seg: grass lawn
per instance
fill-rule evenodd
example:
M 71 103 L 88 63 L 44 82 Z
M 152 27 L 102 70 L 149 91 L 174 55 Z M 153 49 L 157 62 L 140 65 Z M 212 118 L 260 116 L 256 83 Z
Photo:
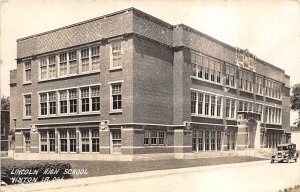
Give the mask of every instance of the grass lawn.
M 156 170 L 171 169 L 191 167 L 225 164 L 237 163 L 254 161 L 265 160 L 261 158 L 244 156 L 231 156 L 229 157 L 216 157 L 212 158 L 192 159 L 172 159 L 162 160 L 140 161 L 58 161 L 65 163 L 70 163 L 73 169 L 87 169 L 88 174 L 79 174 L 73 175 L 74 178 L 78 178 L 98 176 L 111 175 L 139 172 Z M 40 161 L 23 161 L 8 159 L 1 159 L 1 166 L 12 166 L 22 164 L 34 164 L 42 162 Z

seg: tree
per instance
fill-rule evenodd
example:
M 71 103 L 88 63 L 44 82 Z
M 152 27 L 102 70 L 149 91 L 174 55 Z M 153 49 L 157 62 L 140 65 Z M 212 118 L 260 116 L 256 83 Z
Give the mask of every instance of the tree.
M 293 111 L 297 111 L 299 114 L 298 113 L 298 118 L 294 124 L 297 124 L 295 125 L 300 126 L 300 85 L 299 83 L 292 86 L 292 95 L 290 100 L 291 102 L 291 108 Z
M 4 95 L 1 99 L 1 110 L 10 110 L 10 97 L 5 97 Z

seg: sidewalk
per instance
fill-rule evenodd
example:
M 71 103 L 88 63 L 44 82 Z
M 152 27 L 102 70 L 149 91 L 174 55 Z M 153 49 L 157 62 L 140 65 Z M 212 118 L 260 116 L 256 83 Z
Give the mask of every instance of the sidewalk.
M 5 186 L 1 186 L 1 192 L 25 192 L 42 191 L 46 189 L 51 189 L 52 190 L 66 188 L 74 188 L 84 186 L 88 186 L 95 185 L 101 183 L 107 183 L 119 181 L 129 180 L 133 180 L 139 178 L 148 178 L 165 175 L 169 175 L 182 173 L 193 172 L 200 172 L 217 169 L 235 167 L 239 167 L 252 166 L 269 162 L 269 160 L 265 160 L 261 161 L 258 161 L 242 163 L 228 164 L 209 166 L 194 167 L 186 168 L 175 169 L 161 170 L 142 172 L 132 173 L 126 174 L 114 175 L 95 177 L 91 177 L 79 179 L 72 179 L 60 181 L 55 181 L 39 183 L 25 184 Z

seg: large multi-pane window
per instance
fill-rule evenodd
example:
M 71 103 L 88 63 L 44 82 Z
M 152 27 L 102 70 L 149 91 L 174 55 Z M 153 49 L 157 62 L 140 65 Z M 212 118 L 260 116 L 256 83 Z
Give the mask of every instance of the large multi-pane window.
M 89 71 L 89 48 L 84 48 L 86 49 L 82 49 L 81 52 L 81 72 L 85 72 Z
M 31 63 L 32 62 L 28 61 L 24 63 L 24 67 L 25 65 L 24 69 L 25 73 L 24 80 L 26 82 L 31 82 Z
M 28 132 L 24 133 L 24 150 L 25 152 L 30 151 L 30 133 L 26 133 Z
M 51 152 L 55 152 L 55 130 L 51 129 L 53 130 L 48 130 L 49 140 L 49 151 Z
M 67 131 L 69 131 L 69 142 L 70 150 L 68 151 L 72 152 L 76 152 L 76 131 L 75 129 L 71 129 Z
M 41 130 L 40 133 L 40 148 L 41 152 L 48 152 L 48 147 L 47 149 L 48 143 L 48 141 L 47 130 Z
M 235 119 L 236 117 L 236 100 L 234 99 L 226 98 L 226 117 L 229 118 Z
M 111 58 L 112 62 L 111 64 L 111 68 L 118 68 L 122 67 L 122 45 L 121 40 L 115 40 L 117 41 L 112 41 L 111 44 Z
M 194 53 L 192 53 L 191 57 L 192 59 L 191 60 L 193 67 L 193 76 L 199 79 L 202 79 L 218 83 L 221 83 L 222 68 L 222 64 L 221 63 L 217 61 L 207 57 L 202 57 L 204 56 Z
M 258 103 L 254 104 L 254 112 L 258 114 L 259 114 L 258 120 L 261 120 L 263 115 L 263 105 L 261 104 L 256 104 Z
M 76 152 L 76 130 L 74 129 L 61 129 L 59 133 L 60 133 L 60 152 Z
M 260 76 L 256 76 L 256 94 L 263 95 L 263 78 Z
M 239 107 L 238 111 L 243 112 L 249 112 L 253 111 L 253 104 L 252 102 L 244 101 L 240 100 L 239 103 Z
M 49 61 L 49 66 L 48 71 L 49 69 L 48 76 L 50 78 L 56 78 L 57 76 L 57 70 L 56 61 L 56 57 L 57 56 L 53 55 L 48 57 Z
M 281 108 L 278 108 L 269 106 L 265 106 L 265 109 L 267 120 L 266 122 L 268 123 L 277 124 L 281 124 L 281 120 L 282 116 Z
M 239 88 L 242 90 L 250 92 L 253 92 L 253 73 L 245 71 L 240 70 L 239 72 L 239 76 L 240 82 Z
M 216 117 L 221 117 L 222 105 L 222 97 L 220 96 L 204 93 L 198 93 L 194 91 L 192 91 L 191 94 L 191 112 L 192 114 L 209 116 Z
M 111 152 L 116 153 L 120 153 L 121 151 L 121 130 L 119 129 L 112 129 L 111 132 L 111 136 L 112 136 L 111 138 L 113 151 Z
M 236 135 L 236 132 L 234 131 L 228 131 L 227 134 L 228 144 L 227 146 L 228 150 L 235 150 Z
M 100 47 L 98 46 L 94 47 L 92 47 L 91 50 L 92 67 L 92 70 L 96 70 L 100 69 Z
M 121 83 L 117 83 L 115 84 L 111 84 L 111 99 L 112 104 L 111 109 L 114 110 L 121 110 L 122 108 L 122 87 Z
M 59 70 L 60 76 L 64 76 L 67 75 L 67 53 L 61 53 L 59 56 Z
M 31 98 L 31 94 L 29 95 L 24 95 L 24 109 L 25 107 L 24 112 L 24 116 L 27 117 L 31 117 L 31 106 L 32 102 Z
M 234 88 L 236 87 L 236 68 L 232 66 L 226 65 L 226 85 Z
M 269 97 L 277 99 L 281 99 L 281 83 L 269 80 L 270 79 L 266 79 L 265 82 L 266 92 L 266 96 Z
M 164 131 L 149 130 L 145 130 L 144 133 L 144 145 L 165 145 L 166 143 L 166 132 Z

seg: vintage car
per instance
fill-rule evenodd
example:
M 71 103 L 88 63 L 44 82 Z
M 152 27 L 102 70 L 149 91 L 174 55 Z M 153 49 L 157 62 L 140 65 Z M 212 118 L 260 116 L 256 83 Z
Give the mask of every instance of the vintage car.
M 291 143 L 289 144 L 282 144 L 277 146 L 277 150 L 275 154 L 275 155 L 272 156 L 271 163 L 278 162 L 285 162 L 289 163 L 291 161 L 289 160 L 294 160 L 296 162 L 299 155 L 296 150 L 296 144 Z

